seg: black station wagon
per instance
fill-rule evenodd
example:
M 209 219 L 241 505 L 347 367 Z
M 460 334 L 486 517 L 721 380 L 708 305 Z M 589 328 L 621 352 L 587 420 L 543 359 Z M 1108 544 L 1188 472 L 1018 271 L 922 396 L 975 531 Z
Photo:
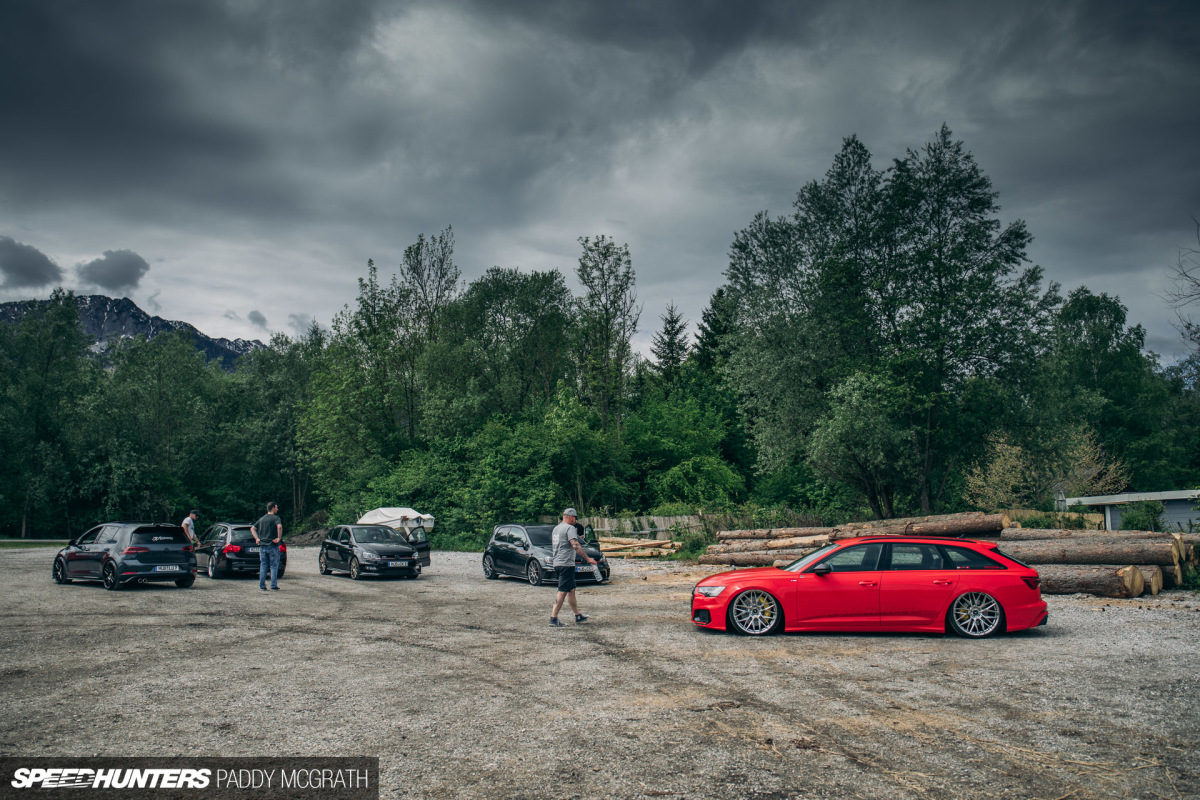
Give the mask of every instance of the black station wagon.
M 107 590 L 117 590 L 130 583 L 172 581 L 180 588 L 190 587 L 194 583 L 197 565 L 194 549 L 184 529 L 176 524 L 115 522 L 97 526 L 78 537 L 56 555 L 51 575 L 56 583 L 63 584 L 78 580 L 99 580 Z
M 238 574 L 258 574 L 260 567 L 260 546 L 255 542 L 251 523 L 218 522 L 203 533 L 196 548 L 197 566 L 211 578 L 216 579 Z M 280 543 L 280 561 L 277 575 L 281 579 L 285 573 L 287 561 L 287 549 L 285 544 Z

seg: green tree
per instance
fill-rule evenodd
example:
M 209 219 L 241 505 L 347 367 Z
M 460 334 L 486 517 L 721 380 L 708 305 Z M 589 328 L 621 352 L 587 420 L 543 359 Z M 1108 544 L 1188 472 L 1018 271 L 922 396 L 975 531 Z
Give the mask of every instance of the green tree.
M 620 442 L 628 376 L 632 365 L 631 339 L 636 332 L 641 309 L 636 300 L 635 277 L 628 245 L 619 245 L 602 235 L 594 239 L 583 237 L 579 239 L 582 249 L 576 274 L 584 289 L 584 296 L 580 299 L 581 345 L 580 361 L 583 396 L 598 413 L 602 431 L 612 431 Z
M 665 392 L 669 396 L 671 390 L 679 378 L 681 368 L 690 351 L 687 333 L 687 324 L 672 301 L 668 306 L 666 312 L 660 318 L 663 327 L 652 336 L 651 351 L 656 360 L 657 370 Z

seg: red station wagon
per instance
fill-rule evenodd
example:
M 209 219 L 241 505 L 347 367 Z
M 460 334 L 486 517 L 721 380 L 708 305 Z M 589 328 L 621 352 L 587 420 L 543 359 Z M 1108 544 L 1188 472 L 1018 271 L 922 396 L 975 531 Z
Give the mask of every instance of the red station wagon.
M 693 591 L 691 617 L 696 626 L 761 636 L 782 631 L 836 631 L 951 632 L 969 638 L 981 638 L 999 632 L 1020 630 L 1047 624 L 1048 614 L 1037 571 L 998 550 L 995 542 L 917 537 L 877 536 L 842 540 L 828 545 L 784 567 L 736 570 L 712 575 L 699 582 Z

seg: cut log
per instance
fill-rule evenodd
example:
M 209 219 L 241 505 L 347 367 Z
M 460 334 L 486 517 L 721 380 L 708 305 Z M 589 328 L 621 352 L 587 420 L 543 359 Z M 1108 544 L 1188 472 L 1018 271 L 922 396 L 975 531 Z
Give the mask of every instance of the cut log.
M 1163 587 L 1167 589 L 1179 588 L 1183 587 L 1185 568 L 1182 566 L 1177 567 L 1173 566 L 1162 566 L 1163 580 Z
M 708 564 L 738 566 L 772 566 L 776 560 L 791 561 L 801 557 L 812 550 L 796 552 L 784 552 L 736 553 L 709 555 L 701 555 L 697 561 L 701 564 Z
M 815 547 L 829 543 L 829 536 L 806 536 L 781 539 L 766 540 L 762 539 L 749 539 L 709 546 L 707 553 L 714 554 L 771 550 L 790 550 L 803 547 Z
M 1065 539 L 1005 542 L 1003 552 L 1023 562 L 1034 565 L 1049 564 L 1142 564 L 1177 565 L 1178 557 L 1174 541 L 1110 539 Z
M 718 541 L 724 542 L 728 540 L 753 539 L 767 539 L 791 537 L 825 535 L 831 534 L 836 529 L 831 527 L 810 527 L 804 528 L 754 529 L 720 531 L 717 535 Z
M 615 552 L 632 549 L 647 549 L 651 548 L 656 549 L 667 550 L 676 549 L 682 545 L 678 543 L 670 541 L 645 541 L 632 544 L 601 544 L 601 550 L 606 553 Z
M 744 540 L 736 540 L 715 544 L 708 547 L 706 552 L 710 554 L 718 554 L 740 552 L 755 551 L 765 549 L 764 544 L 771 540 L 765 539 L 746 539 Z
M 1144 592 L 1153 596 L 1158 594 L 1162 590 L 1164 581 L 1163 570 L 1159 565 L 1138 565 L 1138 568 L 1142 573 L 1144 584 Z
M 843 529 L 864 529 L 934 522 L 946 523 L 961 520 L 965 521 L 979 519 L 986 515 L 982 512 L 962 512 L 954 514 L 934 515 L 915 517 L 874 520 L 848 523 L 839 527 Z
M 1128 598 L 1140 596 L 1145 588 L 1143 574 L 1137 566 L 1055 564 L 1038 566 L 1042 594 L 1066 594 L 1085 593 L 1103 597 Z
M 837 540 L 862 536 L 893 535 L 946 537 L 978 537 L 993 538 L 1011 523 L 1005 515 L 985 515 L 979 513 L 968 515 L 947 515 L 941 518 L 929 518 L 924 521 L 915 522 L 894 520 L 887 524 L 880 524 L 869 527 L 856 527 L 855 524 L 839 527 L 831 538 Z
M 1180 534 L 1169 532 L 1054 529 L 1016 529 L 1008 528 L 1001 532 L 1001 542 L 1020 541 L 1032 541 L 1061 539 L 1074 540 L 1102 540 L 1111 541 L 1134 540 L 1168 541 L 1173 542 L 1180 561 L 1186 561 L 1186 547 Z

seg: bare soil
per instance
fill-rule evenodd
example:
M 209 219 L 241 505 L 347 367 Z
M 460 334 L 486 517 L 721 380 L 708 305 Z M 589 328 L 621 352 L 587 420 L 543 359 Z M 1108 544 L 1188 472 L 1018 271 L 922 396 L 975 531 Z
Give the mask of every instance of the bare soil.
M 716 569 L 663 562 L 616 562 L 612 584 L 579 589 L 581 604 L 591 621 L 559 631 L 546 626 L 554 589 L 483 579 L 477 554 L 433 553 L 433 564 L 419 580 L 359 580 L 317 574 L 315 548 L 293 548 L 281 592 L 261 593 L 254 579 L 198 580 L 191 589 L 148 585 L 110 594 L 96 584 L 54 585 L 49 577 L 54 549 L 0 550 L 0 698 L 0 756 L 332 755 L 380 756 L 384 797 L 457 798 L 972 798 L 1200 798 L 1200 690 L 1200 596 L 1177 591 L 1131 601 L 1049 596 L 1049 626 L 981 641 L 926 635 L 786 635 L 757 640 L 696 630 L 688 618 L 691 585 Z

